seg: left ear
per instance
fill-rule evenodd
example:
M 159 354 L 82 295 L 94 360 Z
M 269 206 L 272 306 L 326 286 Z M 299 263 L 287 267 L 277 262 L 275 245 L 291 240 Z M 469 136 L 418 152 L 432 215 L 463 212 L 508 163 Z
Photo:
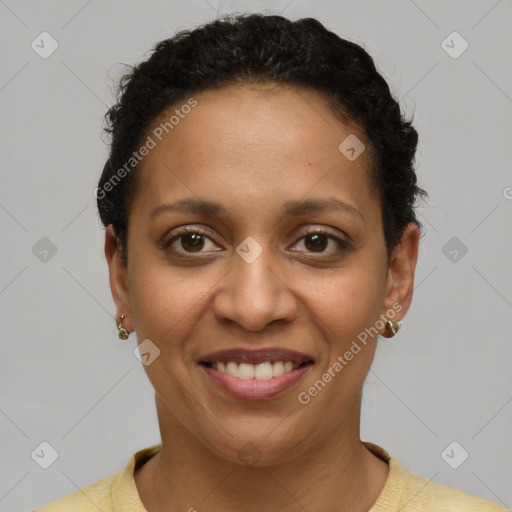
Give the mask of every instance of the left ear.
M 394 318 L 390 319 L 395 322 L 401 320 L 406 314 L 410 306 L 412 300 L 414 285 L 414 277 L 417 260 L 420 234 L 417 226 L 413 221 L 406 226 L 400 243 L 394 250 L 392 254 L 388 270 L 388 275 L 386 292 L 384 301 L 385 311 L 390 309 L 397 312 Z M 401 309 L 397 308 L 399 303 Z

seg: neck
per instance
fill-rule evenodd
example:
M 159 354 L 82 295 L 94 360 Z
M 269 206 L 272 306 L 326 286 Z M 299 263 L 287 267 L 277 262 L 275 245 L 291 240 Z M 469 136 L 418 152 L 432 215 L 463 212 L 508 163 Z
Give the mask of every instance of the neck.
M 339 512 L 367 512 L 377 500 L 389 473 L 389 465 L 365 448 L 359 437 L 359 411 L 356 417 L 340 423 L 339 427 L 318 443 L 303 440 L 297 445 L 308 443 L 308 449 L 284 462 L 262 466 L 247 466 L 227 460 L 200 442 L 177 422 L 156 398 L 162 437 L 162 449 L 145 464 L 135 471 L 135 480 L 141 499 L 148 512 L 170 512 L 175 510 L 221 512 L 238 509 L 250 512 L 259 512 L 263 510 L 279 510 L 283 512 L 302 512 L 306 510 L 335 510 Z

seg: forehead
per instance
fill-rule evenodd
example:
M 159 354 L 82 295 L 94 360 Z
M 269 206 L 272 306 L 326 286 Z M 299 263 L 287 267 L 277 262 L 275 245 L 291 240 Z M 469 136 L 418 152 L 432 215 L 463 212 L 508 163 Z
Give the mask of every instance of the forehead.
M 377 200 L 369 187 L 369 172 L 372 158 L 370 146 L 363 132 L 354 124 L 341 121 L 333 112 L 327 99 L 321 93 L 307 89 L 266 83 L 237 85 L 215 90 L 209 90 L 192 95 L 196 105 L 192 108 L 183 107 L 191 104 L 188 97 L 165 111 L 153 124 L 146 134 L 154 140 L 155 146 L 143 160 L 138 181 L 137 196 L 143 201 L 154 203 L 160 201 L 194 195 L 204 199 L 216 198 L 216 202 L 227 200 L 242 207 L 257 203 L 266 204 L 301 198 L 310 193 L 314 196 L 335 196 L 363 210 L 372 208 Z M 340 149 L 340 143 L 355 136 L 366 148 L 355 160 L 350 160 Z

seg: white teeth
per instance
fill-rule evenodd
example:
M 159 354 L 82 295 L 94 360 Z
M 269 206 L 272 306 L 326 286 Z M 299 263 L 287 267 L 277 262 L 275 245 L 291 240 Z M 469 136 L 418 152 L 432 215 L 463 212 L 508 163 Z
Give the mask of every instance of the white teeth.
M 243 380 L 257 379 L 258 380 L 269 380 L 274 377 L 278 377 L 291 371 L 299 366 L 298 362 L 295 364 L 290 361 L 283 362 L 283 361 L 272 362 L 268 361 L 256 365 L 245 363 L 230 362 L 221 362 L 213 363 L 213 368 L 218 371 L 229 376 L 239 378 Z
M 226 365 L 226 371 L 227 375 L 234 377 L 238 377 L 239 365 L 235 362 L 228 362 Z
M 238 378 L 245 380 L 253 379 L 255 375 L 255 369 L 254 365 L 251 364 L 241 363 L 238 368 Z
M 273 376 L 273 367 L 271 362 L 265 362 L 255 366 L 255 378 L 259 380 L 268 380 L 272 378 Z
M 275 362 L 273 365 L 273 375 L 274 377 L 278 377 L 282 375 L 284 372 L 284 363 L 280 361 L 279 362 Z

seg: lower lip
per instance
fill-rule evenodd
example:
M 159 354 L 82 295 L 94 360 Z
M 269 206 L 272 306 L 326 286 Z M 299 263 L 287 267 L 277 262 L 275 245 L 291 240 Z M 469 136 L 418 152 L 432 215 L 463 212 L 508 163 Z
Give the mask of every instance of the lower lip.
M 253 400 L 273 398 L 283 394 L 295 386 L 304 375 L 305 373 L 309 371 L 313 364 L 307 364 L 282 375 L 267 380 L 249 379 L 245 380 L 229 376 L 214 369 L 200 364 L 200 366 L 210 378 L 210 379 L 235 398 Z

